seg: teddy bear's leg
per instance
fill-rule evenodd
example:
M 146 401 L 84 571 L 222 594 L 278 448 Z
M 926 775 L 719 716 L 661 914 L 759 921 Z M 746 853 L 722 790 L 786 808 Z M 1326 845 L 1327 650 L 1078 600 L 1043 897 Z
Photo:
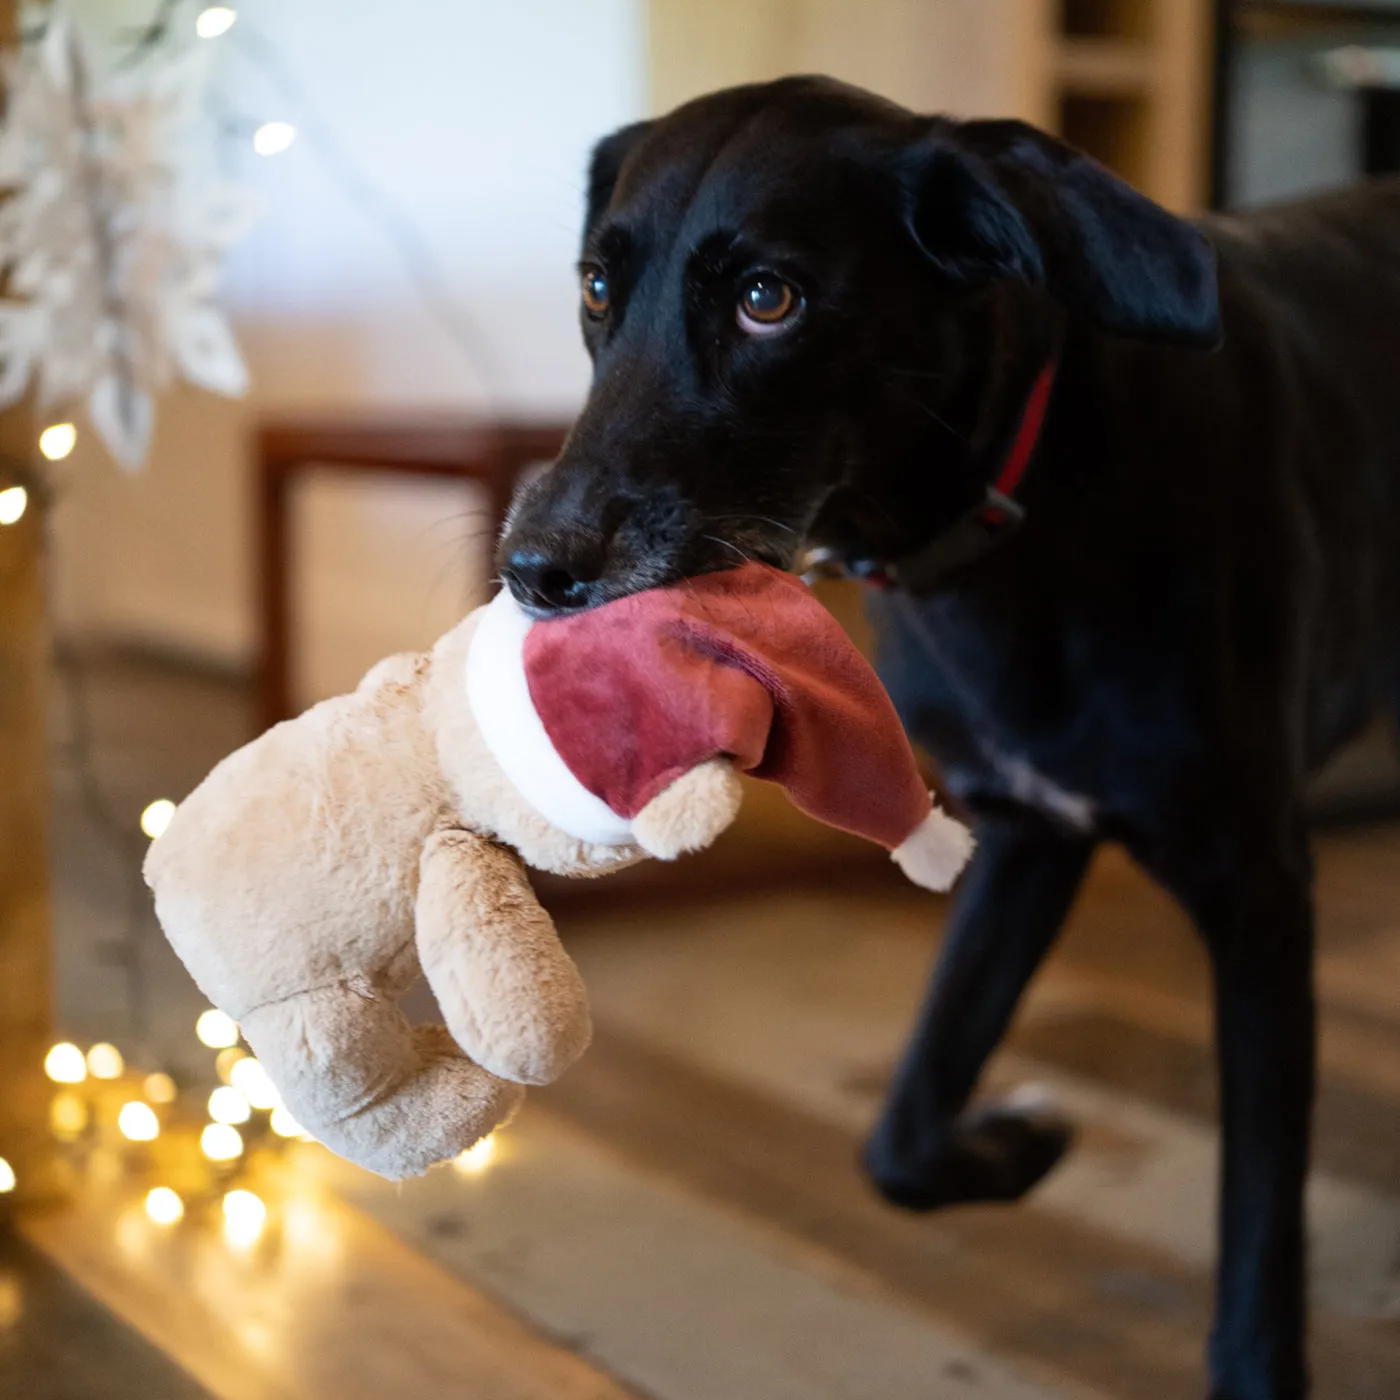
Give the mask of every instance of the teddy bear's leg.
M 240 1022 L 243 1034 L 277 1086 L 291 1114 L 308 1131 L 341 1156 L 393 1180 L 422 1173 L 435 1163 L 453 1157 L 507 1119 L 517 1108 L 524 1091 L 492 1075 L 466 1057 L 442 1027 L 412 1027 L 394 1002 L 346 984 L 306 992 L 257 1009 Z
M 438 830 L 428 840 L 421 858 L 416 920 L 419 959 L 453 1036 L 467 1055 L 499 1076 L 530 1085 L 551 1082 L 582 1054 L 592 1035 L 585 988 L 574 964 L 561 945 L 550 918 L 537 901 L 522 864 L 514 853 L 471 832 L 455 828 Z

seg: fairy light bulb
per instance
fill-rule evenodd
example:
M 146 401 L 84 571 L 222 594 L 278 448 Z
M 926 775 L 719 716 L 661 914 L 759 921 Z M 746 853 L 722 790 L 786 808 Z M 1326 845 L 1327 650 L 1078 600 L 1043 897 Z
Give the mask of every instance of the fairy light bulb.
M 494 1134 L 489 1134 L 470 1147 L 459 1154 L 453 1161 L 454 1168 L 460 1175 L 474 1176 L 483 1173 L 493 1162 L 497 1153 L 497 1144 Z
M 217 1076 L 222 1083 L 227 1084 L 232 1082 L 232 1074 L 233 1068 L 238 1062 L 247 1057 L 247 1052 L 240 1046 L 231 1046 L 219 1051 L 215 1063 Z
M 236 1125 L 246 1123 L 251 1116 L 251 1110 L 248 1100 L 239 1089 L 230 1085 L 217 1087 L 211 1094 L 208 1103 L 209 1114 L 216 1124 Z
M 216 38 L 228 32 L 237 20 L 237 12 L 233 7 L 219 5 L 205 8 L 195 18 L 195 30 L 198 37 L 204 39 Z
M 281 1103 L 280 1095 L 261 1063 L 250 1055 L 239 1059 L 230 1069 L 229 1081 L 233 1088 L 240 1092 L 251 1108 L 264 1111 L 275 1110 Z
M 17 1180 L 14 1169 L 5 1158 L 0 1157 L 0 1194 L 7 1194 L 16 1190 Z
M 49 1079 L 56 1083 L 75 1084 L 83 1082 L 87 1078 L 88 1065 L 82 1051 L 76 1045 L 69 1042 L 60 1042 L 52 1047 L 47 1053 L 44 1064 L 45 1073 Z
M 255 1242 L 262 1232 L 267 1216 L 267 1209 L 263 1201 L 254 1193 L 245 1189 L 237 1189 L 229 1192 L 224 1196 L 222 1204 L 225 1237 L 234 1247 L 246 1247 Z
M 125 1063 L 120 1051 L 112 1044 L 100 1041 L 89 1049 L 86 1058 L 88 1072 L 97 1080 L 114 1080 L 120 1078 L 125 1068 Z
M 253 133 L 252 142 L 254 150 L 258 155 L 271 156 L 285 152 L 295 141 L 297 133 L 295 126 L 285 121 L 269 121 L 260 125 Z
M 140 826 L 143 833 L 153 841 L 164 834 L 175 814 L 176 805 L 171 799 L 161 798 L 153 801 L 144 808 L 140 817 Z
M 236 1160 L 242 1153 L 244 1146 L 243 1139 L 237 1128 L 229 1124 L 215 1122 L 207 1125 L 201 1134 L 200 1143 L 201 1150 L 209 1160 L 219 1162 Z
M 77 432 L 75 425 L 70 422 L 61 422 L 46 427 L 40 434 L 38 441 L 40 451 L 47 460 L 54 461 L 62 460 L 69 456 L 76 444 Z
M 133 1100 L 123 1104 L 118 1116 L 118 1128 L 125 1137 L 134 1142 L 147 1142 L 155 1140 L 159 1136 L 160 1126 L 159 1121 L 153 1109 L 143 1101 Z
M 298 1137 L 304 1135 L 304 1130 L 288 1109 L 284 1106 L 279 1106 L 272 1111 L 269 1121 L 269 1125 L 273 1133 L 280 1137 L 289 1138 Z
M 173 1103 L 178 1095 L 178 1089 L 173 1077 L 163 1072 L 155 1072 L 146 1076 L 142 1085 L 144 1095 L 152 1103 L 162 1105 Z
M 184 1217 L 185 1207 L 180 1195 L 169 1187 L 159 1186 L 150 1190 L 145 1197 L 145 1211 L 150 1220 L 158 1225 L 167 1226 L 177 1223 Z
M 236 1023 L 225 1013 L 211 1007 L 199 1016 L 196 1023 L 196 1034 L 201 1043 L 212 1049 L 225 1049 L 235 1046 L 239 1038 L 239 1031 Z
M 76 1140 L 88 1126 L 90 1116 L 88 1106 L 82 1097 L 70 1089 L 56 1094 L 50 1105 L 49 1119 L 51 1131 L 61 1141 L 70 1142 Z
M 0 526 L 14 525 L 24 516 L 28 502 L 28 493 L 25 487 L 17 485 L 0 490 Z

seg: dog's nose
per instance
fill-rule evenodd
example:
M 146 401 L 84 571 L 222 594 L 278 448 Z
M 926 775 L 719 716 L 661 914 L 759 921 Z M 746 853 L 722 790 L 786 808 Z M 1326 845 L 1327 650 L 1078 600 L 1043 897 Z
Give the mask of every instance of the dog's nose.
M 541 547 L 526 542 L 507 548 L 501 568 L 502 578 L 519 603 L 535 612 L 557 612 L 584 609 L 592 600 L 592 584 L 603 574 L 604 552 L 601 542 L 580 538 Z

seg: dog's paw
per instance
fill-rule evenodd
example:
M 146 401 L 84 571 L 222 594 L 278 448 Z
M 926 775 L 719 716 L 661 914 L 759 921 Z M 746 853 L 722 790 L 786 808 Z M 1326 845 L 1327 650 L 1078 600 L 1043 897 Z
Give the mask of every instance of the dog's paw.
M 1074 1139 L 1073 1122 L 1047 1102 L 1018 1095 L 1005 1101 L 985 1104 L 965 1112 L 934 1140 L 919 1141 L 918 1135 L 900 1131 L 888 1119 L 874 1132 L 863 1153 L 864 1168 L 881 1194 L 890 1202 L 910 1210 L 926 1211 L 960 1203 L 1017 1201 L 1038 1184 L 1062 1159 Z

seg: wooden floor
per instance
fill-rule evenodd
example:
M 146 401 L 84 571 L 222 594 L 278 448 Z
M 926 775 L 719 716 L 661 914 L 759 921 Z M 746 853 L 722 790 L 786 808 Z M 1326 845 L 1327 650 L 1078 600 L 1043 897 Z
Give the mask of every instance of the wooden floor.
M 558 1086 L 534 1094 L 481 1175 L 442 1171 L 396 1189 L 306 1148 L 267 1189 L 276 1227 L 257 1251 L 237 1253 L 197 1219 L 162 1235 L 132 1210 L 141 1182 L 117 1179 L 73 1209 L 26 1219 L 23 1261 L 90 1320 L 44 1323 L 41 1307 L 7 1310 L 0 1260 L 0 1394 L 84 1397 L 83 1389 L 36 1389 L 50 1329 L 78 1367 L 104 1365 L 126 1339 L 134 1368 L 156 1365 L 141 1395 L 354 1400 L 392 1390 L 428 1400 L 622 1400 L 916 1400 L 970 1395 L 995 1400 L 1185 1400 L 1199 1396 L 1212 1255 L 1215 1131 L 1204 960 L 1176 910 L 1112 851 L 1099 861 L 1069 929 L 988 1077 L 991 1090 L 1033 1085 L 1067 1105 L 1082 1126 L 1074 1154 L 1028 1204 L 913 1219 L 878 1204 L 860 1178 L 854 1159 L 914 1010 L 936 942 L 943 904 L 878 876 L 680 908 L 652 901 L 623 909 L 572 903 L 563 924 L 593 994 L 599 1029 L 594 1049 Z M 1323 1400 L 1393 1400 L 1400 1392 L 1400 825 L 1319 835 L 1323 1089 L 1311 1205 L 1317 1394 Z M 112 784 L 136 807 L 237 740 L 238 697 L 211 687 L 162 691 L 159 679 L 126 678 L 127 721 L 103 729 Z M 119 984 L 88 961 L 105 940 L 102 891 L 117 877 L 75 839 L 87 829 L 69 786 L 70 841 L 59 845 L 65 962 L 59 978 L 80 1033 L 127 1011 Z M 152 1053 L 178 1057 L 197 999 L 156 945 L 145 946 L 154 1004 L 143 1028 Z M 171 694 L 190 705 L 151 733 L 141 714 L 169 711 Z

